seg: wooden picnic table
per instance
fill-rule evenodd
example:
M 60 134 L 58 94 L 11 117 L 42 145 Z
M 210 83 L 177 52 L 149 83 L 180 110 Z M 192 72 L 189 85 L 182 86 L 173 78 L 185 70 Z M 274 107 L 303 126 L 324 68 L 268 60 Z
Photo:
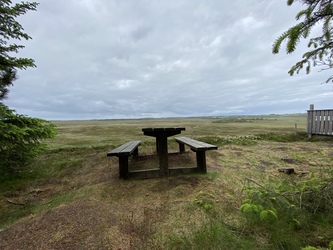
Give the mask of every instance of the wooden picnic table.
M 160 175 L 163 176 L 169 176 L 168 157 L 168 149 L 167 138 L 171 136 L 176 135 L 181 133 L 181 131 L 185 131 L 185 127 L 167 127 L 165 128 L 143 128 L 142 130 L 144 134 L 144 135 L 151 136 L 156 138 L 156 148 L 157 154 L 159 158 L 159 163 Z
M 107 153 L 107 156 L 117 156 L 119 159 L 119 178 L 125 179 L 133 177 L 144 178 L 149 178 L 171 176 L 179 174 L 198 173 L 207 173 L 206 160 L 206 150 L 218 150 L 217 146 L 200 141 L 185 137 L 176 137 L 175 139 L 179 145 L 179 154 L 185 153 L 185 145 L 191 148 L 196 154 L 197 166 L 195 167 L 186 167 L 180 166 L 169 168 L 168 163 L 168 145 L 167 141 L 168 137 L 179 134 L 186 129 L 183 127 L 169 127 L 165 128 L 142 128 L 144 135 L 151 136 L 156 138 L 156 149 L 159 160 L 159 167 L 145 170 L 130 170 L 128 160 L 130 156 L 138 157 L 138 148 L 142 141 L 130 141 L 114 149 Z

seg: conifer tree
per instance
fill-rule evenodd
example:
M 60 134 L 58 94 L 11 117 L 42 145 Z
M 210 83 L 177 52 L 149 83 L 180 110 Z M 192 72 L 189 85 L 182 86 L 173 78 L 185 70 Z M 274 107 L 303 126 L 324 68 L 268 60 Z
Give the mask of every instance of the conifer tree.
M 14 42 L 24 39 L 28 40 L 32 38 L 25 33 L 23 28 L 16 18 L 30 10 L 36 10 L 38 3 L 34 2 L 24 2 L 13 4 L 11 0 L 0 0 L 0 172 L 17 170 L 36 156 L 44 146 L 39 142 L 43 139 L 55 137 L 56 132 L 55 127 L 52 123 L 36 118 L 31 118 L 27 116 L 18 114 L 3 103 L 4 99 L 8 97 L 9 88 L 17 78 L 17 69 L 26 69 L 29 67 L 35 67 L 34 59 L 16 57 L 16 55 L 24 46 Z
M 301 10 L 296 16 L 297 24 L 290 28 L 274 41 L 272 52 L 275 54 L 279 53 L 283 42 L 286 42 L 286 52 L 289 54 L 295 51 L 300 41 L 308 38 L 308 46 L 309 50 L 303 54 L 303 58 L 290 68 L 288 73 L 291 75 L 298 73 L 304 68 L 307 74 L 310 73 L 311 67 L 320 67 L 321 70 L 327 70 L 333 68 L 333 39 L 332 28 L 333 6 L 333 0 L 297 0 L 305 6 L 305 9 Z M 317 37 L 310 37 L 311 32 L 318 24 L 321 28 L 321 35 Z M 296 0 L 288 0 L 287 3 L 290 7 Z M 333 76 L 330 76 L 326 81 L 326 83 L 333 81 Z

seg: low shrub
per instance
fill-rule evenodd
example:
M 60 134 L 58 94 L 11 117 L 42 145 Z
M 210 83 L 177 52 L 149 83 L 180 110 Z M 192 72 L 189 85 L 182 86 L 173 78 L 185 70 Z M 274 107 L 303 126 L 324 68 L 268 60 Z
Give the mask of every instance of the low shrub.
M 333 237 L 333 232 L 322 232 L 316 239 L 309 237 L 315 231 L 317 226 L 322 226 L 329 221 L 333 221 L 333 201 L 331 197 L 333 197 L 333 176 L 332 171 L 329 176 L 318 178 L 312 177 L 306 180 L 297 181 L 290 179 L 277 182 L 273 180 L 266 184 L 262 185 L 250 179 L 246 179 L 246 184 L 244 188 L 246 192 L 246 197 L 241 205 L 240 210 L 244 216 L 246 221 L 245 225 L 249 231 L 256 232 L 256 230 L 264 231 L 268 234 L 272 244 L 281 244 L 281 238 L 284 242 L 288 242 L 288 247 L 283 246 L 282 249 L 292 249 L 299 248 L 306 245 L 313 245 L 328 246 L 330 241 Z M 281 246 L 276 247 L 281 248 Z

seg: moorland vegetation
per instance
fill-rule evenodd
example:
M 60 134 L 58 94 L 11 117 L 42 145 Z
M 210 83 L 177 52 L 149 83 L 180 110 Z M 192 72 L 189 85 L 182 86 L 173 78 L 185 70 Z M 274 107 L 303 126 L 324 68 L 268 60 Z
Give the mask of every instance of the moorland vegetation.
M 0 218 L 0 249 L 39 248 L 145 249 L 332 249 L 333 231 L 332 174 L 332 138 L 320 137 L 308 138 L 305 132 L 305 115 L 278 116 L 278 115 L 257 117 L 233 117 L 133 120 L 76 121 L 56 122 L 59 132 L 56 138 L 47 142 L 47 150 L 17 173 L 2 173 L 0 179 L 0 204 L 2 212 Z M 187 127 L 183 135 L 218 145 L 219 150 L 207 152 L 208 174 L 186 175 L 157 179 L 119 180 L 118 160 L 107 158 L 105 153 L 129 140 L 138 139 L 143 141 L 138 151 L 141 158 L 130 160 L 130 167 L 148 167 L 156 165 L 156 159 L 150 156 L 155 154 L 155 140 L 142 134 L 141 128 L 149 126 L 160 127 L 175 125 Z M 171 155 L 169 161 L 172 166 L 195 165 L 195 154 L 189 152 L 184 155 Z M 289 175 L 277 170 L 282 167 L 293 167 L 296 173 Z M 169 141 L 169 152 L 177 152 L 178 146 L 171 137 Z M 298 124 L 296 132 L 294 123 Z

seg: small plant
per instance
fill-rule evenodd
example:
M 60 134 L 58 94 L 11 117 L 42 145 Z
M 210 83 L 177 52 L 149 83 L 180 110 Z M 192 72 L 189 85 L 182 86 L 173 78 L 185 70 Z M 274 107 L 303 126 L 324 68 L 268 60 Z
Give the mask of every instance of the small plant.
M 271 180 L 269 184 L 263 185 L 259 184 L 251 179 L 247 179 L 245 188 L 247 196 L 240 208 L 242 214 L 246 217 L 246 222 L 250 227 L 252 231 L 255 228 L 264 228 L 272 236 L 271 240 L 277 242 L 280 234 L 289 235 L 298 231 L 303 235 L 312 230 L 313 230 L 311 225 L 321 217 L 329 218 L 333 218 L 332 200 L 333 190 L 333 182 L 322 178 L 313 178 L 296 182 L 291 180 L 287 180 L 277 183 Z M 308 239 L 300 237 L 298 244 L 305 245 Z M 317 245 L 327 244 L 321 240 Z M 302 249 L 317 249 L 310 246 Z M 326 237 L 330 237 L 329 232 Z
M 201 207 L 203 207 L 206 212 L 209 212 L 213 207 L 213 199 L 215 198 L 214 195 L 210 194 L 207 194 L 202 191 L 200 191 L 197 196 L 193 201 L 195 204 Z
M 246 199 L 240 209 L 243 214 L 245 215 L 248 220 L 252 220 L 254 222 L 261 221 L 261 222 L 265 221 L 266 222 L 273 223 L 278 220 L 277 212 L 275 208 L 271 206 L 266 208 L 261 205 L 257 204 L 254 204 L 251 199 Z
M 324 248 L 322 248 L 318 248 L 311 246 L 307 246 L 303 248 L 300 249 L 303 250 L 319 250 Z M 325 249 L 329 250 L 333 250 L 333 242 L 332 240 L 329 244 L 328 248 L 325 248 Z
M 311 246 L 308 246 L 301 249 L 302 250 L 319 250 L 315 247 Z

